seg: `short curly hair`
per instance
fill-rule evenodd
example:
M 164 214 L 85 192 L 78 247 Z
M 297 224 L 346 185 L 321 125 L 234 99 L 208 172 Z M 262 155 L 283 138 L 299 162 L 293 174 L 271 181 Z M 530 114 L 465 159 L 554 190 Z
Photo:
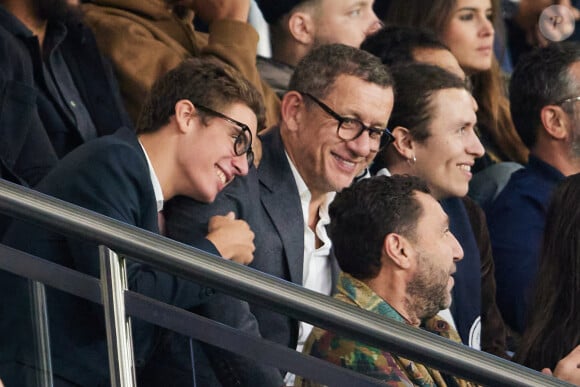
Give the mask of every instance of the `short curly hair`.
M 413 239 L 418 220 L 422 213 L 422 206 L 416 198 L 415 192 L 430 193 L 429 189 L 424 181 L 417 177 L 405 175 L 397 175 L 391 177 L 379 176 L 361 180 L 337 194 L 329 209 L 331 221 L 329 228 L 329 233 L 340 269 L 356 278 L 363 280 L 375 278 L 379 273 L 381 266 L 381 253 L 384 240 L 389 233 L 397 233 Z

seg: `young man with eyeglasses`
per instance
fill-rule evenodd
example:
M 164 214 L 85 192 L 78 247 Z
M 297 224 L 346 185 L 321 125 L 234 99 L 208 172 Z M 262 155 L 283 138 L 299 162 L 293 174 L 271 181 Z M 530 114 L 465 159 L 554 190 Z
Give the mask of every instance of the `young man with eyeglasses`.
M 552 43 L 547 47 L 535 50 L 520 59 L 512 75 L 509 94 L 512 115 L 515 126 L 524 143 L 530 148 L 529 164 L 525 167 L 513 173 L 504 189 L 486 211 L 493 251 L 497 289 L 497 302 L 506 323 L 518 334 L 523 333 L 526 325 L 526 315 L 530 300 L 532 282 L 537 273 L 539 253 L 547 209 L 553 190 L 567 176 L 580 172 L 580 46 L 577 42 Z
M 167 228 L 168 236 L 186 243 L 194 243 L 196 234 L 200 232 L 211 215 L 232 210 L 249 223 L 256 236 L 256 250 L 251 267 L 327 295 L 332 294 L 338 270 L 336 263 L 330 252 L 331 244 L 326 232 L 328 221 L 328 206 L 336 192 L 350 185 L 353 180 L 373 159 L 380 147 L 382 137 L 389 136 L 387 124 L 393 105 L 393 83 L 387 68 L 375 56 L 351 47 L 337 44 L 318 47 L 310 52 L 298 65 L 290 83 L 291 90 L 283 97 L 280 124 L 261 135 L 263 154 L 258 169 L 250 171 L 249 175 L 236 181 L 212 205 L 204 205 L 185 198 L 178 198 L 168 205 Z M 312 326 L 262 308 L 251 306 L 251 311 L 257 319 L 262 337 L 292 348 L 300 348 Z M 225 296 L 222 304 L 215 302 L 209 303 L 208 315 L 235 327 L 243 314 L 216 317 L 222 309 L 232 309 Z
M 157 81 L 146 101 L 138 123 L 137 135 L 126 128 L 78 148 L 65 158 L 37 187 L 40 191 L 127 223 L 157 233 L 161 232 L 158 221 L 165 201 L 177 195 L 184 195 L 206 203 L 211 202 L 235 177 L 246 175 L 251 164 L 253 139 L 264 124 L 264 108 L 260 93 L 235 70 L 211 60 L 191 59 L 183 63 Z M 101 308 L 51 289 L 47 289 L 53 368 L 56 385 L 109 385 L 107 348 Z M 0 357 L 0 374 L 8 385 L 29 385 L 36 371 L 30 338 L 32 330 L 25 314 L 17 313 L 27 306 L 27 282 L 5 273 L 0 281 L 0 294 L 10 304 L 0 318 L 2 349 Z M 68 238 L 19 222 L 9 229 L 5 242 L 26 251 L 93 276 L 99 277 L 98 249 L 94 244 Z M 198 285 L 134 262 L 128 261 L 129 289 L 178 307 L 190 310 L 211 298 L 212 292 Z M 133 323 L 133 339 L 139 386 L 159 385 L 173 366 L 172 381 L 178 384 L 180 379 L 192 382 L 191 370 L 180 372 L 178 366 L 163 361 L 163 356 L 153 356 L 163 348 L 162 330 L 134 318 Z M 200 249 L 246 264 L 252 260 L 254 235 L 245 221 L 234 219 L 233 214 L 223 214 L 210 220 L 208 229 L 193 244 Z M 277 382 L 280 376 L 275 369 L 259 368 L 267 381 L 270 374 Z M 198 385 L 210 385 L 198 379 Z

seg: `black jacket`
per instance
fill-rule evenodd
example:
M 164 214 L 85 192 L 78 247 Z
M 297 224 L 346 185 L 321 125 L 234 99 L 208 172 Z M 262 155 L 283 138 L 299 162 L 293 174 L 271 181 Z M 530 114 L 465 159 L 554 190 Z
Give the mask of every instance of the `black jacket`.
M 42 87 L 43 65 L 38 40 L 17 18 L 0 6 L 0 160 L 2 167 L 1 177 L 22 184 L 33 186 L 54 166 L 56 160 L 86 141 L 75 126 L 73 120 L 54 103 Z M 59 48 L 75 84 L 96 128 L 98 136 L 114 133 L 121 126 L 133 126 L 123 106 L 118 87 L 110 65 L 100 54 L 93 34 L 80 20 L 72 18 L 64 22 L 68 33 Z
M 69 154 L 37 186 L 39 191 L 140 228 L 158 233 L 158 218 L 155 196 L 145 155 L 134 133 L 125 127 L 114 134 L 87 143 Z M 47 293 L 53 370 L 57 382 L 65 380 L 83 386 L 109 385 L 106 340 L 102 307 L 47 287 Z M 25 374 L 34 368 L 33 339 L 29 316 L 27 281 L 0 270 L 0 374 L 8 387 L 26 385 Z M 3 242 L 8 245 L 95 277 L 99 276 L 98 247 L 93 243 L 63 236 L 23 222 L 14 222 L 7 232 Z M 169 304 L 189 310 L 208 300 L 212 294 L 204 287 L 129 260 L 127 270 L 130 289 Z M 137 372 L 145 372 L 150 365 L 151 356 L 159 342 L 162 333 L 159 328 L 138 319 L 133 319 L 133 339 Z M 201 237 L 193 245 L 212 254 L 219 254 L 211 242 Z

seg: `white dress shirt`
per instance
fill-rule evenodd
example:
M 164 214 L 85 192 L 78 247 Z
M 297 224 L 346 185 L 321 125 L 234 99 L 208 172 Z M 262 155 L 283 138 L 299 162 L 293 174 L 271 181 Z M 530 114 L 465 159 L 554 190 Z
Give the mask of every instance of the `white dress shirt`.
M 315 227 L 314 231 L 309 228 L 309 207 L 311 199 L 311 193 L 298 171 L 286 153 L 295 180 L 300 197 L 304 224 L 304 245 L 303 268 L 303 276 L 302 285 L 306 288 L 326 295 L 330 295 L 332 291 L 332 271 L 329 256 L 331 248 L 331 242 L 326 231 L 326 227 L 330 222 L 330 218 L 328 212 L 328 208 L 337 193 L 331 192 L 327 194 L 324 202 L 318 210 L 319 219 Z M 312 325 L 304 322 L 299 322 L 299 333 L 297 349 L 300 353 L 313 327 Z M 290 386 L 294 384 L 294 374 L 288 374 L 285 380 L 286 384 Z M 316 249 L 316 241 L 317 238 L 322 242 L 321 246 Z
M 157 212 L 162 212 L 164 204 L 164 199 L 162 189 L 160 183 L 153 167 L 151 163 L 146 150 L 143 146 L 143 144 L 139 141 L 140 144 L 145 156 L 149 169 L 151 182 L 153 187 L 155 198 L 156 200 Z

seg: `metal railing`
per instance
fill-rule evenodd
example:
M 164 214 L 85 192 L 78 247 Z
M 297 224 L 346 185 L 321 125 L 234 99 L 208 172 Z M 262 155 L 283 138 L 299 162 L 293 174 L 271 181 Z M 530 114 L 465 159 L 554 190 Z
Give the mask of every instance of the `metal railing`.
M 0 181 L 0 213 L 30 221 L 64 234 L 88 240 L 110 247 L 118 253 L 170 273 L 214 288 L 220 291 L 298 319 L 426 364 L 445 372 L 486 385 L 495 386 L 559 386 L 568 384 L 497 357 L 474 350 L 429 333 L 382 317 L 232 262 L 221 259 L 202 251 L 137 228 L 5 181 Z M 256 360 L 285 369 L 309 378 L 318 379 L 317 371 L 304 366 L 313 361 L 318 368 L 317 360 L 280 346 L 240 334 L 223 326 L 225 335 L 243 343 L 248 340 L 263 346 L 267 353 L 283 353 L 284 364 L 274 364 L 280 357 L 256 356 Z M 158 302 L 126 290 L 127 313 L 202 340 L 199 334 L 180 323 L 180 319 L 197 320 L 206 323 L 203 318 L 165 305 L 165 312 L 174 317 L 164 321 L 147 314 L 148 308 L 155 307 Z M 83 287 L 89 299 L 95 297 L 95 290 L 86 285 L 77 284 L 75 291 Z M 13 264 L 11 270 L 0 255 L 0 269 L 16 271 Z M 229 342 L 226 349 L 236 352 L 236 342 Z M 62 268 L 63 273 L 71 269 Z M 48 285 L 50 279 L 43 278 Z M 239 353 L 244 355 L 243 346 Z

